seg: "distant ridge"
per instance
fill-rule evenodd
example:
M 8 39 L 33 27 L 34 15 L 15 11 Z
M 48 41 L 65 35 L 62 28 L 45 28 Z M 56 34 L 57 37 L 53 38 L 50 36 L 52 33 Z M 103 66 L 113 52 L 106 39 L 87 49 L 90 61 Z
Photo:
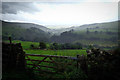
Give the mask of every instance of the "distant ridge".
M 48 31 L 52 30 L 44 26 L 32 23 L 28 23 L 16 22 L 9 22 L 1 20 L 0 21 L 2 21 L 2 23 L 4 23 L 12 25 L 21 27 L 25 28 L 29 28 L 33 27 L 38 28 L 46 32 L 50 32 Z

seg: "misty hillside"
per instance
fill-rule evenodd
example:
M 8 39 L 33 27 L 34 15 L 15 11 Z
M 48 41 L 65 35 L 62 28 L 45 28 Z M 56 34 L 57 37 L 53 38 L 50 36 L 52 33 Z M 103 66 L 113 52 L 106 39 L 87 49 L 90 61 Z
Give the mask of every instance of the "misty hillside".
M 107 30 L 115 32 L 117 31 L 118 33 L 118 23 L 120 23 L 120 21 L 115 21 L 113 22 L 109 22 L 101 23 L 87 24 L 79 26 L 73 26 L 69 28 L 65 28 L 61 30 L 63 30 L 66 31 L 64 30 L 68 31 L 73 29 L 75 31 L 82 31 L 87 29 L 88 28 L 92 30 L 97 30 L 102 31 L 100 30 L 105 31 Z
M 96 31 L 94 30 L 101 31 L 107 31 L 108 30 L 114 32 L 118 32 L 118 22 L 120 21 L 116 21 L 112 22 L 109 22 L 101 23 L 87 24 L 79 26 L 72 26 L 70 27 L 69 25 L 69 28 L 53 29 L 51 29 L 51 32 L 56 35 L 59 35 L 64 32 L 67 31 L 73 30 L 77 32 L 86 31 L 87 27 L 89 30 Z M 59 25 L 58 27 L 60 27 Z
M 119 21 L 113 21 L 115 22 L 111 22 L 101 23 L 89 24 L 76 27 L 72 28 L 77 31 L 82 30 L 86 30 L 84 29 L 88 28 L 92 30 L 97 30 L 102 31 L 100 30 L 104 31 L 102 30 L 106 31 L 107 29 L 109 31 L 116 32 L 118 29 L 118 25 Z
M 51 41 L 53 42 L 62 43 L 80 43 L 84 45 L 84 46 L 89 45 L 95 45 L 96 47 L 100 46 L 109 47 L 117 46 L 118 44 L 118 23 L 120 23 L 120 21 L 116 21 L 114 22 L 104 23 L 100 23 L 92 24 L 84 25 L 76 27 L 69 28 L 67 29 L 68 31 L 63 32 L 59 35 L 55 35 L 51 37 Z
M 12 22 L 8 22 L 2 21 L 3 24 L 5 24 L 5 26 L 10 26 L 8 27 L 13 26 L 25 28 L 27 29 L 28 28 L 34 27 L 42 30 L 46 32 L 50 32 L 48 31 L 52 30 L 44 26 L 31 23 L 24 23 Z
M 36 28 L 36 26 L 32 26 L 36 24 L 30 24 L 32 23 L 29 24 L 25 23 L 21 24 L 23 23 L 18 23 L 6 22 L 2 21 L 2 36 L 3 40 L 8 39 L 9 36 L 13 37 L 11 38 L 17 40 L 33 41 L 49 41 L 48 38 L 49 38 L 49 34 L 41 29 L 40 28 L 45 28 L 44 29 L 46 28 L 44 27 L 39 26 L 41 27 L 39 28 Z
M 50 29 L 43 26 L 30 23 L 19 23 L 7 22 L 3 21 L 2 24 L 2 34 L 3 40 L 8 39 L 9 35 L 10 36 L 14 39 L 17 40 L 34 41 L 38 41 L 36 42 L 43 41 L 49 42 L 64 43 L 80 43 L 85 46 L 93 44 L 97 46 L 106 46 L 108 47 L 113 46 L 117 46 L 118 42 L 118 23 L 120 23 L 120 21 L 109 22 L 105 23 L 100 23 L 90 24 L 79 26 L 74 26 L 69 28 L 57 29 Z

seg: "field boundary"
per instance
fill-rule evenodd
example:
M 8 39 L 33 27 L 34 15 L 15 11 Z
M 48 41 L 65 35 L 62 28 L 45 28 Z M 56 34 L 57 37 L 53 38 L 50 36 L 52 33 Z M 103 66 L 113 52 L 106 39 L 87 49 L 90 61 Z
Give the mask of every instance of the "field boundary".
M 76 68 L 80 68 L 82 66 L 86 67 L 84 66 L 86 65 L 82 65 L 83 61 L 84 63 L 86 59 L 85 58 L 82 54 L 81 56 L 79 55 L 75 56 L 77 57 L 65 56 L 52 55 L 48 55 L 34 54 L 30 54 L 26 53 L 25 55 L 27 59 L 24 59 L 27 61 L 25 62 L 30 61 L 31 61 L 32 64 L 27 64 L 26 62 L 26 65 L 31 65 L 32 67 L 28 69 L 34 70 L 41 71 L 49 73 L 62 73 L 60 72 L 62 68 L 58 67 L 63 64 L 63 62 L 56 62 L 53 58 L 65 59 L 75 61 L 78 63 L 74 65 L 73 65 L 74 64 L 70 62 L 68 63 L 64 63 L 64 69 L 67 65 L 70 66 L 72 65 L 76 67 Z M 52 68 L 52 69 L 56 69 L 58 71 L 54 72 L 49 70 L 42 70 L 41 67 Z M 43 59 L 41 60 L 31 59 L 30 56 L 33 57 L 31 56 L 38 57 L 43 57 Z M 56 66 L 41 65 L 42 62 L 47 63 L 55 64 Z M 48 57 L 50 61 L 46 61 L 46 60 Z

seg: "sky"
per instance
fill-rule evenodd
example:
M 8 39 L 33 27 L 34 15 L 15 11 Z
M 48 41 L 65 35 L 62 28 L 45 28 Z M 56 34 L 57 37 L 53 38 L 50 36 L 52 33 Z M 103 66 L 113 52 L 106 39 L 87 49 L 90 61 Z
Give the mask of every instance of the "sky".
M 96 23 L 109 22 L 118 20 L 118 3 L 113 1 L 114 2 L 99 2 L 100 0 L 95 1 L 95 0 L 92 1 L 94 2 L 89 2 L 89 0 L 86 1 L 88 2 L 2 2 L 2 20 L 8 21 L 11 22 L 22 22 L 33 23 L 43 25 L 49 28 L 55 28 L 53 29 L 60 28 L 66 28 L 68 27 L 81 25 L 88 24 Z

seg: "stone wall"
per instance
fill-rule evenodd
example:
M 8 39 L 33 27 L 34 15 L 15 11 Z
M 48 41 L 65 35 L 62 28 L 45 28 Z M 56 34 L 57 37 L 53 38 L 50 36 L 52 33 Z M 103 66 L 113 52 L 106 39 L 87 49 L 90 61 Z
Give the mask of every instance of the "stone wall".
M 2 69 L 3 71 L 16 69 L 19 70 L 24 70 L 25 68 L 25 54 L 24 56 L 25 53 L 22 48 L 21 44 L 19 43 L 14 44 L 12 43 L 2 43 Z

